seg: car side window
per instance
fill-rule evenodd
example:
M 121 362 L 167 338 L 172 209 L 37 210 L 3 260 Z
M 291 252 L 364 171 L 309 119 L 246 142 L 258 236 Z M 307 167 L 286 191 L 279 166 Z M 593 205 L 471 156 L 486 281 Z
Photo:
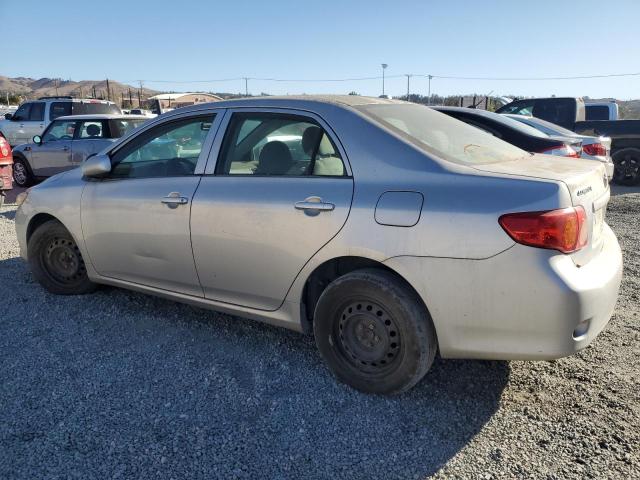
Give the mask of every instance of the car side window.
M 100 139 L 105 138 L 105 129 L 102 121 L 85 121 L 80 123 L 78 139 Z
M 203 145 L 213 123 L 214 115 L 210 114 L 167 122 L 157 126 L 143 133 L 126 144 L 111 157 L 112 167 L 111 178 L 138 178 L 184 176 L 193 174 Z
M 29 116 L 29 121 L 44 121 L 44 115 L 45 103 L 41 102 L 36 102 L 32 104 L 31 109 Z
M 49 142 L 63 140 L 72 140 L 75 132 L 76 126 L 76 121 L 68 120 L 61 120 L 53 122 L 44 134 L 43 138 L 43 142 Z
M 23 103 L 16 111 L 13 115 L 11 119 L 11 120 L 18 121 L 25 121 L 29 119 L 30 112 L 32 103 Z
M 59 117 L 64 116 L 71 115 L 71 108 L 72 106 L 70 101 L 65 102 L 52 102 L 50 106 L 49 116 L 49 120 L 53 120 Z
M 532 102 L 524 101 L 522 102 L 517 102 L 516 105 L 507 105 L 504 109 L 499 112 L 501 113 L 508 113 L 522 115 L 531 116 L 533 115 L 534 103 Z
M 218 175 L 292 176 L 344 176 L 346 173 L 341 155 L 329 136 L 313 119 L 302 116 L 267 113 L 234 113 L 226 132 L 216 170 Z

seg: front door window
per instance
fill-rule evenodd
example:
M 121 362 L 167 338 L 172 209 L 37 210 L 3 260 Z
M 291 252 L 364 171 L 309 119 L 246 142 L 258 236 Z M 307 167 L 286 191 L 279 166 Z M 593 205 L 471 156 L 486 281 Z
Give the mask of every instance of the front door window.
M 210 114 L 166 123 L 150 130 L 127 144 L 113 155 L 112 160 L 113 167 L 111 176 L 115 178 L 138 178 L 184 176 L 193 174 L 205 140 L 213 122 L 213 115 Z

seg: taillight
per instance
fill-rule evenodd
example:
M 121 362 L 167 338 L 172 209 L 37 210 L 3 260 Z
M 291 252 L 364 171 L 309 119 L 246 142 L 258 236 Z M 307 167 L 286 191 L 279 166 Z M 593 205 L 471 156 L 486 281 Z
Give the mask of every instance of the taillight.
M 9 157 L 11 153 L 11 149 L 9 144 L 7 140 L 2 136 L 0 136 L 0 156 L 3 157 Z
M 500 225 L 513 240 L 520 244 L 547 249 L 553 249 L 565 253 L 571 253 L 584 247 L 588 240 L 588 229 L 586 223 L 586 214 L 583 206 L 547 211 L 513 213 L 502 215 L 499 219 Z
M 580 152 L 569 146 L 565 144 L 559 144 L 542 150 L 538 153 L 561 156 L 577 158 L 581 157 L 580 156 Z
M 583 152 L 591 156 L 606 156 L 607 154 L 606 147 L 603 145 L 598 143 L 594 143 L 594 144 L 583 145 Z

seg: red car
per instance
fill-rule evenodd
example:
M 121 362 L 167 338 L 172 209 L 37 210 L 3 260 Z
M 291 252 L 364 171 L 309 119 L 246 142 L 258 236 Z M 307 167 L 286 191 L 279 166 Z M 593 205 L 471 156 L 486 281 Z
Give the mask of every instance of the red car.
M 0 136 L 0 208 L 4 203 L 5 195 L 5 191 L 10 190 L 13 188 L 12 168 L 13 164 L 12 150 L 6 139 L 2 136 Z

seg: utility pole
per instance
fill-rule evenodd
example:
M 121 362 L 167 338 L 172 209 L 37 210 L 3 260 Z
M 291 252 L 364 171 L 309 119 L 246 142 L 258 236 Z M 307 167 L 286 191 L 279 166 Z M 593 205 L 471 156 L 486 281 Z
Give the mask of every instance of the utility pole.
M 409 101 L 410 95 L 410 78 L 414 75 L 410 74 L 405 74 L 405 75 L 407 78 L 407 101 Z
M 56 92 L 56 96 L 59 96 L 58 89 L 59 80 L 57 79 L 55 79 L 55 86 Z
M 385 71 L 388 66 L 388 64 L 383 63 L 381 64 L 382 68 L 382 95 L 384 98 L 385 92 Z
M 94 83 L 92 87 L 93 94 L 93 98 L 96 98 L 96 88 Z
M 430 105 L 431 103 L 431 80 L 433 77 L 430 73 L 428 76 L 428 101 Z
M 129 108 L 132 108 L 133 106 L 131 90 L 130 86 L 128 89 L 129 97 Z
M 248 77 L 243 77 L 245 82 L 245 96 L 249 97 L 248 90 Z
M 109 80 L 107 77 L 106 81 L 107 95 L 107 100 L 110 101 L 110 89 Z
M 138 100 L 139 104 L 139 108 L 142 108 L 141 99 L 142 95 L 143 81 L 141 80 L 139 80 Z

